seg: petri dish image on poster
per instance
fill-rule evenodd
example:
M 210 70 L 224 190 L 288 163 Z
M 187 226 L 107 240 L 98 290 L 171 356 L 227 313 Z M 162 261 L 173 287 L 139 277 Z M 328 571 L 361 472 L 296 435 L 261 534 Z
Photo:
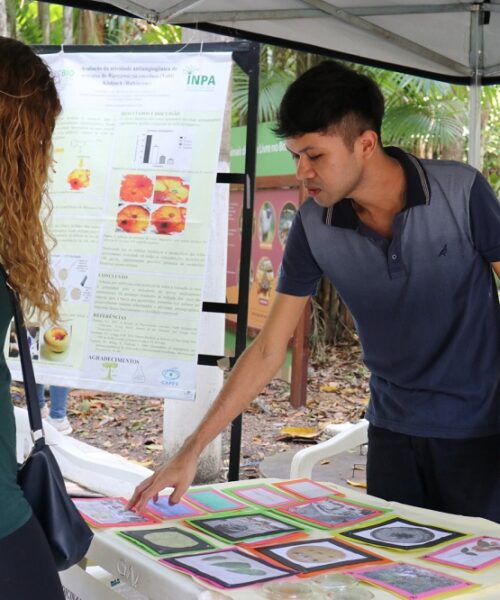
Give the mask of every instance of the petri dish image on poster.
M 283 207 L 280 214 L 279 223 L 279 240 L 283 248 L 285 246 L 288 235 L 294 218 L 297 210 L 294 204 L 290 203 L 286 203 Z
M 268 305 L 271 291 L 273 285 L 274 277 L 274 272 L 271 260 L 267 257 L 263 256 L 260 260 L 257 266 L 255 281 L 257 285 L 257 295 L 259 304 Z
M 274 209 L 270 202 L 264 202 L 259 213 L 259 240 L 261 247 L 265 247 L 270 248 L 272 245 L 274 240 L 276 228 L 276 219 Z

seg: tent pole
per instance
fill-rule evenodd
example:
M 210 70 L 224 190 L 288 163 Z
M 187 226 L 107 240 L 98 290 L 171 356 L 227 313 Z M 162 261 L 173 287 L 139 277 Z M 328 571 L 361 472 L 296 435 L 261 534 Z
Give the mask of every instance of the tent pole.
M 475 5 L 471 11 L 470 44 L 470 48 L 469 61 L 472 74 L 470 87 L 469 106 L 469 163 L 476 168 L 480 170 L 482 166 L 481 153 L 481 75 L 484 62 L 483 61 L 484 37 L 483 38 L 484 18 L 484 14 L 481 9 L 481 5 Z
M 468 156 L 470 165 L 480 170 L 481 168 L 481 129 L 480 125 L 481 121 L 481 85 L 475 76 L 470 88 L 469 109 L 469 151 Z

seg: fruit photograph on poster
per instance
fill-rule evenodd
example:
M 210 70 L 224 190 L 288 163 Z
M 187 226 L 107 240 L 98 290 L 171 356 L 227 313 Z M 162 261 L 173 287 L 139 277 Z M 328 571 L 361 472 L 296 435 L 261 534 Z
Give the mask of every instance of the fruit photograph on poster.
M 189 184 L 183 178 L 175 176 L 134 173 L 125 173 L 120 180 L 118 211 L 116 215 L 116 231 L 132 234 L 141 234 L 150 233 L 164 235 L 180 234 L 184 231 L 186 223 L 186 207 L 189 197 Z

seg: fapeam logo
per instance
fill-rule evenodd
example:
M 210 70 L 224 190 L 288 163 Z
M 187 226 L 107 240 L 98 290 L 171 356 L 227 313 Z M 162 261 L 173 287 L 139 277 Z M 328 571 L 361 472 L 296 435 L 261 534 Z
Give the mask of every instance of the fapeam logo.
M 171 368 L 162 370 L 161 374 L 163 378 L 160 384 L 166 385 L 172 387 L 178 387 L 179 383 L 178 380 L 181 375 L 179 369 L 175 368 Z

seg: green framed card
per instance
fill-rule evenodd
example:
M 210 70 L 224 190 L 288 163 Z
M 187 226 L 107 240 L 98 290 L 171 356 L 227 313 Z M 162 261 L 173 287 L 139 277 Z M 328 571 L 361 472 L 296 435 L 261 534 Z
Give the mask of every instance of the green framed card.
M 220 492 L 220 491 L 209 488 L 199 488 L 201 489 L 192 488 L 184 496 L 190 503 L 200 508 L 205 512 L 225 512 L 237 510 L 248 509 L 248 505 L 241 502 Z
M 174 555 L 212 550 L 217 547 L 193 533 L 174 526 L 172 527 L 159 527 L 147 529 L 127 530 L 117 532 L 119 536 L 157 557 L 161 557 Z
M 304 532 L 302 528 L 291 520 L 281 519 L 275 514 L 253 511 L 233 513 L 186 519 L 185 523 L 215 538 L 225 542 L 234 543 L 271 538 L 282 537 Z

